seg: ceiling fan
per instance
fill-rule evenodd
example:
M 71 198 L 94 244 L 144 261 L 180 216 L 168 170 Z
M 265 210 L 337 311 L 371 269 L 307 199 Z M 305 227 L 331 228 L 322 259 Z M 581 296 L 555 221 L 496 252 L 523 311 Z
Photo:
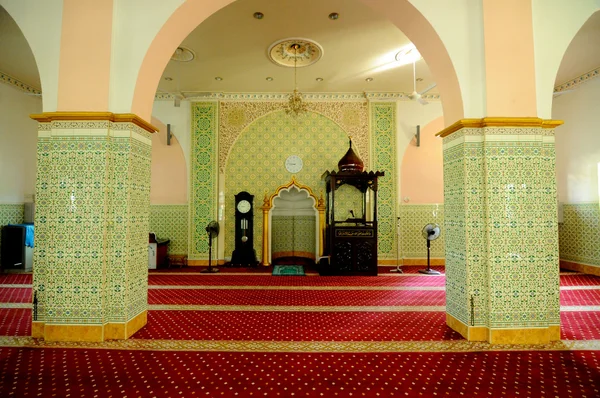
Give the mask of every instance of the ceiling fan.
M 407 96 L 412 100 L 417 101 L 423 105 L 429 104 L 427 103 L 429 102 L 422 98 L 422 96 L 435 87 L 436 87 L 437 83 L 434 83 L 425 89 L 419 92 L 416 91 L 416 61 L 414 61 L 413 64 L 413 92 Z

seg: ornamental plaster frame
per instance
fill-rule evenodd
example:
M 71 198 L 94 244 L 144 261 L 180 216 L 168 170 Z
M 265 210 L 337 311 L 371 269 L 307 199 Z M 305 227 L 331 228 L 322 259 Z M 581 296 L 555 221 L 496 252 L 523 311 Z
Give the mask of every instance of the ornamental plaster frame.
M 237 140 L 241 135 L 253 122 L 266 115 L 278 111 L 283 110 L 282 103 L 277 101 L 261 102 L 247 101 L 243 102 L 235 101 L 220 101 L 219 112 L 219 169 L 221 173 L 225 172 L 226 167 L 229 156 Z M 366 167 L 370 165 L 369 160 L 370 147 L 369 142 L 370 131 L 368 103 L 364 101 L 358 102 L 337 101 L 335 102 L 307 102 L 308 110 L 326 117 L 336 124 L 351 137 Z

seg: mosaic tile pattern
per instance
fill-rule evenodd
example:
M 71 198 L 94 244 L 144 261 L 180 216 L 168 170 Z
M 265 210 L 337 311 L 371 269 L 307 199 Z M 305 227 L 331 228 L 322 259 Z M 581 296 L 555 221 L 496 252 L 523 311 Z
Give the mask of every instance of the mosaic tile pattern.
M 585 203 L 583 204 L 564 204 L 564 222 L 559 227 L 559 251 L 561 259 L 586 264 L 600 266 L 600 246 L 599 242 L 600 232 L 600 203 Z
M 188 254 L 188 205 L 150 205 L 150 231 L 155 233 L 158 238 L 165 239 L 170 239 L 168 250 L 169 254 L 184 255 Z
M 485 325 L 487 320 L 487 292 L 481 291 L 487 283 L 484 260 L 485 256 L 485 240 L 481 237 L 484 232 L 483 215 L 475 212 L 479 209 L 483 209 L 483 195 L 471 195 L 468 202 L 465 196 L 465 190 L 480 192 L 483 184 L 479 170 L 482 170 L 482 144 L 472 142 L 468 148 L 465 143 L 465 136 L 481 136 L 480 129 L 463 129 L 444 139 L 444 203 L 445 221 L 444 225 L 446 278 L 446 302 L 447 312 L 465 324 Z M 478 305 L 472 320 L 469 304 L 469 295 L 477 293 Z M 467 226 L 466 217 L 474 212 L 478 215 Z M 467 278 L 467 266 L 472 272 L 474 282 Z M 473 170 L 472 174 L 466 171 Z
M 147 248 L 149 227 L 151 140 L 150 134 L 136 126 L 120 123 L 111 124 L 109 163 L 108 232 L 106 254 L 106 296 L 105 301 L 106 311 L 105 320 L 109 322 L 126 322 L 146 309 L 147 285 L 147 271 L 148 255 Z M 124 137 L 131 131 L 138 135 Z
M 310 187 L 317 196 L 324 191 L 324 183 L 320 176 L 327 170 L 337 170 L 337 163 L 348 149 L 348 136 L 340 126 L 325 116 L 311 111 L 297 117 L 287 115 L 282 109 L 258 119 L 248 126 L 238 138 L 230 153 L 225 172 L 225 256 L 231 255 L 234 247 L 234 195 L 241 191 L 247 191 L 255 196 L 254 203 L 254 234 L 257 257 L 261 259 L 262 249 L 259 243 L 262 236 L 262 212 L 259 208 L 265 193 L 271 194 L 280 186 L 290 182 L 292 175 L 285 168 L 285 161 L 288 156 L 295 154 L 303 158 L 303 169 L 295 175 L 299 183 Z
M 396 259 L 397 253 L 396 231 L 397 217 L 396 211 L 397 207 L 396 128 L 396 102 L 388 102 L 380 103 L 374 102 L 370 104 L 371 110 L 371 135 L 373 154 L 373 171 L 385 171 L 385 176 L 378 178 L 378 212 L 378 259 Z
M 243 98 L 247 101 L 220 101 L 219 118 L 219 169 L 224 172 L 228 158 L 232 148 L 240 135 L 250 124 L 269 113 L 281 110 L 283 105 L 280 101 L 255 101 L 255 98 Z M 329 99 L 325 101 L 307 101 L 307 107 L 309 111 L 321 114 L 336 123 L 353 138 L 354 147 L 366 166 L 370 164 L 369 147 L 368 108 L 365 101 L 351 101 L 333 100 Z M 287 93 L 282 98 L 287 100 Z M 268 95 L 266 99 L 274 99 Z
M 316 251 L 316 232 L 317 216 L 272 216 L 272 253 L 295 251 L 314 254 Z
M 147 308 L 147 236 L 149 223 L 150 159 L 150 135 L 144 130 L 130 123 L 92 122 L 53 122 L 39 124 L 38 141 L 36 194 L 36 243 L 33 288 L 38 292 L 39 308 L 39 321 L 68 324 L 103 324 L 107 322 L 124 322 Z
M 23 222 L 24 214 L 24 204 L 0 204 L 0 227 L 10 224 L 18 224 Z M 1 239 L 0 242 L 1 245 Z
M 431 258 L 443 258 L 445 255 L 445 249 L 444 210 L 444 204 L 423 204 L 421 205 L 400 205 L 399 209 L 400 217 L 400 242 L 401 246 L 400 255 L 404 258 L 427 258 L 427 252 L 426 241 L 422 234 L 422 230 L 424 226 L 430 223 L 436 223 L 440 225 L 441 229 L 441 233 L 440 237 L 431 242 Z
M 464 129 L 444 139 L 444 161 L 447 299 L 448 312 L 465 323 L 498 328 L 525 327 L 541 327 L 560 324 L 559 311 L 558 246 L 554 138 L 553 130 L 534 128 L 487 128 L 480 129 Z M 470 297 L 474 298 L 474 320 L 471 315 Z
M 216 219 L 217 210 L 218 172 L 217 158 L 218 154 L 218 131 L 217 118 L 219 105 L 215 102 L 192 103 L 192 145 L 191 149 L 192 155 L 190 205 L 190 236 L 189 259 L 194 260 L 208 259 L 208 244 L 205 229 L 209 222 Z

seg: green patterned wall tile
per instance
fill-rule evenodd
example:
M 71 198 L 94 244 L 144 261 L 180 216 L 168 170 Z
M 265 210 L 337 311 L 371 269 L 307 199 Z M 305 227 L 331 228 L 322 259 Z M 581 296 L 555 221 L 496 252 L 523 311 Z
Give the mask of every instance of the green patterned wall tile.
M 385 171 L 385 176 L 378 178 L 378 208 L 377 212 L 378 218 L 378 259 L 395 259 L 397 255 L 396 226 L 397 222 L 397 183 L 396 150 L 396 103 L 392 102 L 370 103 L 371 117 L 371 139 L 373 171 Z
M 564 216 L 564 222 L 559 225 L 560 251 L 560 259 L 592 265 L 600 266 L 600 246 L 599 242 L 600 232 L 600 203 L 583 203 L 581 204 L 564 204 L 563 214 Z
M 487 325 L 487 291 L 483 288 L 487 284 L 485 268 L 485 241 L 482 236 L 484 229 L 482 195 L 465 196 L 466 191 L 480 192 L 483 178 L 480 171 L 483 166 L 481 129 L 463 129 L 444 139 L 444 209 L 445 219 L 443 231 L 445 241 L 446 301 L 447 313 L 466 324 Z M 471 318 L 470 303 L 471 295 L 475 300 L 474 319 Z
M 36 196 L 36 249 L 34 253 L 34 290 L 38 292 L 39 308 L 39 320 L 54 323 L 83 324 L 103 324 L 105 315 L 103 303 L 105 294 L 103 287 L 106 280 L 104 272 L 104 237 L 107 233 L 107 218 L 106 214 L 108 170 L 107 160 L 109 151 L 108 126 L 102 123 L 98 128 L 104 128 L 105 136 L 84 137 L 62 136 L 38 137 Z M 60 133 L 61 126 L 53 126 L 53 134 Z
M 19 224 L 23 222 L 24 216 L 24 204 L 0 204 L 0 228 L 6 225 L 11 224 Z
M 217 122 L 218 104 L 213 102 L 192 103 L 192 143 L 191 150 L 192 154 L 191 169 L 190 228 L 190 237 L 189 258 L 193 260 L 208 259 L 208 244 L 205 229 L 209 222 L 216 219 L 217 212 L 218 172 L 218 126 Z
M 161 239 L 170 239 L 169 246 L 169 254 L 187 255 L 188 251 L 188 205 L 150 205 L 150 231 L 154 232 Z
M 297 117 L 288 115 L 281 109 L 257 119 L 246 128 L 237 139 L 230 152 L 225 171 L 225 256 L 230 256 L 234 247 L 234 195 L 244 190 L 254 195 L 254 226 L 255 248 L 258 258 L 261 259 L 262 221 L 262 212 L 259 208 L 265 193 L 272 194 L 279 187 L 289 182 L 293 176 L 285 168 L 284 164 L 287 157 L 294 154 L 303 158 L 303 169 L 295 175 L 298 182 L 311 188 L 316 195 L 324 191 L 324 183 L 320 176 L 327 170 L 337 170 L 337 164 L 348 148 L 348 136 L 340 126 L 328 118 L 316 112 L 308 112 Z
M 151 146 L 150 134 L 130 123 L 93 122 L 63 122 L 41 123 L 38 141 L 36 195 L 36 249 L 34 253 L 34 290 L 38 292 L 40 321 L 58 324 L 104 324 L 108 322 L 125 322 L 147 308 L 147 244 L 150 179 L 149 175 Z M 93 135 L 71 135 L 74 128 L 80 131 L 91 130 Z
M 553 131 L 544 129 L 510 128 L 485 128 L 481 129 L 464 129 L 444 139 L 444 165 L 447 299 L 447 312 L 468 324 L 481 325 L 494 328 L 535 327 L 559 324 L 558 248 L 556 214 L 556 196 Z M 470 297 L 475 299 L 475 318 L 471 318 Z
M 401 246 L 400 255 L 404 258 L 427 258 L 427 252 L 426 241 L 422 234 L 422 230 L 424 226 L 430 223 L 436 223 L 440 225 L 441 229 L 441 234 L 439 238 L 431 242 L 431 257 L 436 258 L 443 258 L 445 254 L 444 239 L 445 241 L 444 218 L 444 204 L 423 204 L 421 205 L 400 205 L 400 242 Z
M 275 253 L 297 251 L 295 252 L 313 253 L 317 257 L 316 248 L 316 240 L 317 216 L 274 216 L 272 218 L 272 252 Z

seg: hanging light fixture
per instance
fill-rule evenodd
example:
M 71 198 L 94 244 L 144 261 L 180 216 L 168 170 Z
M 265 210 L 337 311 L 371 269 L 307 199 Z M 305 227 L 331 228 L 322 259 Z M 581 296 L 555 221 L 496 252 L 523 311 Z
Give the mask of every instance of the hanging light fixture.
M 286 107 L 286 113 L 289 114 L 299 115 L 299 114 L 307 111 L 307 106 L 303 99 L 302 95 L 297 89 L 297 52 L 301 45 L 295 43 L 291 46 L 294 50 L 294 89 L 292 94 L 290 94 L 287 106 Z

